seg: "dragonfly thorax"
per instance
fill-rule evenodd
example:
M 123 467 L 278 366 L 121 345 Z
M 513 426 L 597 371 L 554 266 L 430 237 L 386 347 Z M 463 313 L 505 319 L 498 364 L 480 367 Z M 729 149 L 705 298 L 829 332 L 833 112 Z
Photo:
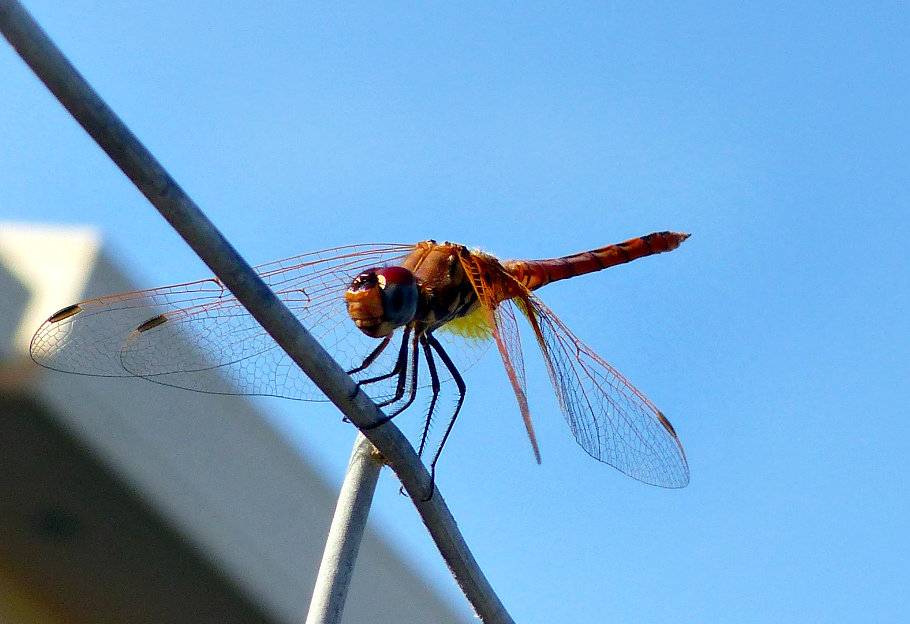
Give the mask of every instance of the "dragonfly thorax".
M 376 338 L 381 338 L 389 335 L 396 329 L 410 323 L 416 314 L 418 301 L 418 286 L 414 275 L 407 269 L 395 266 L 372 269 L 362 273 L 353 280 L 345 295 L 349 315 L 359 329 L 367 335 Z

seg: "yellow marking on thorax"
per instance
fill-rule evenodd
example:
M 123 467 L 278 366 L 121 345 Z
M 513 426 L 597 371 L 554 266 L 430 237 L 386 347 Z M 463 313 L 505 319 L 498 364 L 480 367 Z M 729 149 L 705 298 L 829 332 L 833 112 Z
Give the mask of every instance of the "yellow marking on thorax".
M 482 341 L 490 338 L 492 334 L 482 309 L 478 307 L 475 311 L 465 316 L 457 318 L 444 324 L 439 330 L 449 332 L 462 337 L 468 340 Z

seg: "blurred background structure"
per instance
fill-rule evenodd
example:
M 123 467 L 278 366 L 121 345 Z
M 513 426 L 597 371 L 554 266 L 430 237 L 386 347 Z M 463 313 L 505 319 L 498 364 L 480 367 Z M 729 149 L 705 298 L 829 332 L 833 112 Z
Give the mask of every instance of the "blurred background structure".
M 4 223 L 0 225 L 0 622 L 11 623 L 193 622 L 286 623 L 303 622 L 336 497 L 311 465 L 244 399 L 187 392 L 133 379 L 103 379 L 58 373 L 37 367 L 26 354 L 31 333 L 53 311 L 78 300 L 131 289 L 130 282 L 106 256 L 98 232 L 87 228 L 27 226 Z M 464 622 L 384 539 L 368 533 L 363 543 L 345 613 L 345 622 Z

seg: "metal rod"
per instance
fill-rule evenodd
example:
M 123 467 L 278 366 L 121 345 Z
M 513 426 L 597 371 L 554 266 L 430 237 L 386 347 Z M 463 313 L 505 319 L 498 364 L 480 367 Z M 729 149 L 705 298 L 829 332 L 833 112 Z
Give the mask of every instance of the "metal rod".
M 372 444 L 361 432 L 356 439 L 344 481 L 342 485 L 310 604 L 306 624 L 338 624 L 341 620 L 347 594 L 382 464 Z
M 358 427 L 379 451 L 401 481 L 454 577 L 480 619 L 486 623 L 509 623 L 513 621 L 492 589 L 467 546 L 438 488 L 428 502 L 423 500 L 431 486 L 430 476 L 411 445 L 391 421 L 373 429 L 369 427 L 382 419 L 382 413 L 281 302 L 144 146 L 129 130 L 63 55 L 17 0 L 0 0 L 0 30 L 45 85 L 263 327 L 339 409 Z

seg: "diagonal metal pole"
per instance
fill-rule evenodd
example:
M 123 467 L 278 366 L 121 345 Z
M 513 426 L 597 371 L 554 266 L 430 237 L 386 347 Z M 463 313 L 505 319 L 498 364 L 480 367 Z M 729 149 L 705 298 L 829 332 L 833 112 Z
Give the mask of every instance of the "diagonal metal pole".
M 432 480 L 413 448 L 397 427 L 391 422 L 372 428 L 382 417 L 382 413 L 281 302 L 161 165 L 113 112 L 69 62 L 17 0 L 0 0 L 0 30 L 32 70 L 78 122 L 265 329 L 326 395 L 367 437 L 401 481 L 454 577 L 477 614 L 484 623 L 509 623 L 513 621 L 492 589 L 469 550 L 438 488 L 429 500 L 422 500 L 430 490 Z

